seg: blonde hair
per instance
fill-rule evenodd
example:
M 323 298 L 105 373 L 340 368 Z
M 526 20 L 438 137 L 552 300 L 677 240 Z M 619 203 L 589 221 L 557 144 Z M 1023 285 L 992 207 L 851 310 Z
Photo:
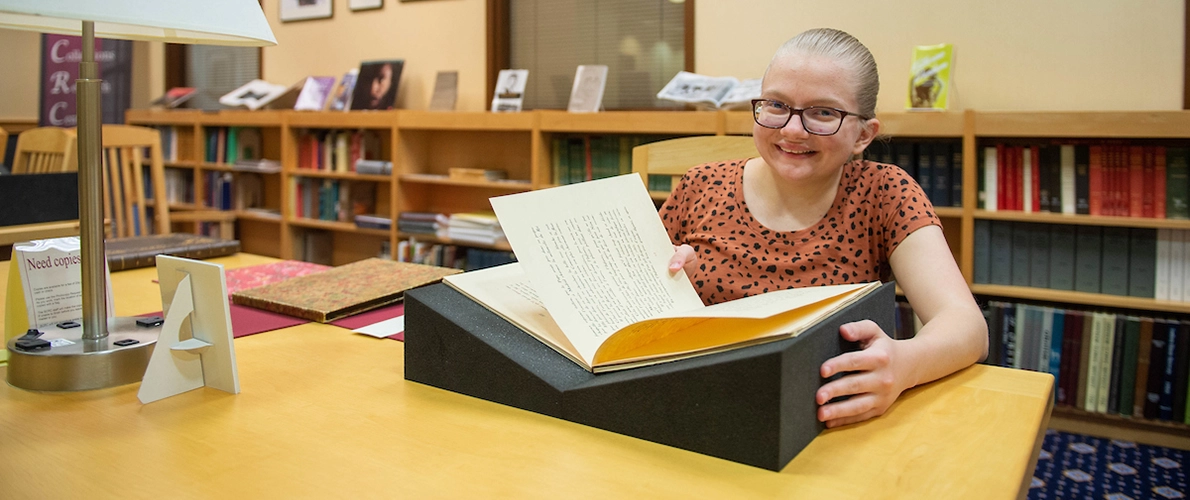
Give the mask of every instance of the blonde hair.
M 879 80 L 876 62 L 868 49 L 852 35 L 839 30 L 828 28 L 819 28 L 805 31 L 786 41 L 776 52 L 769 64 L 769 69 L 779 60 L 794 53 L 824 56 L 848 67 L 855 83 L 856 98 L 859 108 L 858 113 L 869 117 L 874 117 L 877 97 L 879 90 Z

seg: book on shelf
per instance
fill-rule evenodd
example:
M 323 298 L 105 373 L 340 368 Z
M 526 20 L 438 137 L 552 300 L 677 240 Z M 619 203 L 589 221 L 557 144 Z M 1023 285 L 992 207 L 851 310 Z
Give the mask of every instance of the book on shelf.
M 458 71 L 439 71 L 436 75 L 434 88 L 428 109 L 436 111 L 454 111 L 456 104 L 458 92 Z
M 278 173 L 281 169 L 281 165 L 279 161 L 261 158 L 249 160 L 245 159 L 239 159 L 232 164 L 232 168 L 239 171 L 262 173 Z
M 224 95 L 219 98 L 219 103 L 229 107 L 242 107 L 252 110 L 260 109 L 287 92 L 289 87 L 268 82 L 264 80 L 255 79 Z
M 773 292 L 705 307 L 683 271 L 671 276 L 666 267 L 674 249 L 639 175 L 629 175 L 490 199 L 520 262 L 448 277 L 443 281 L 527 332 L 588 371 L 597 373 L 676 360 L 794 336 L 881 286 L 876 283 L 803 288 Z
M 391 218 L 386 217 L 376 214 L 359 214 L 354 216 L 354 222 L 356 226 L 360 228 L 379 229 L 386 230 L 391 229 L 392 222 Z
M 400 262 L 376 258 L 370 258 L 320 272 L 233 293 L 230 300 L 236 304 L 324 323 L 400 301 L 405 291 L 420 286 L 437 282 L 444 277 L 461 272 L 457 269 Z
M 491 112 L 518 112 L 522 110 L 528 75 L 529 71 L 525 69 L 503 69 L 498 73 L 497 82 L 492 95 Z
M 362 61 L 358 71 L 357 85 L 353 88 L 349 110 L 386 110 L 393 109 L 396 103 L 397 94 L 404 63 L 404 59 L 394 59 L 390 60 Z
M 390 175 L 392 171 L 392 162 L 381 160 L 370 160 L 361 158 L 355 162 L 354 167 L 356 173 L 374 175 Z
M 154 266 L 156 265 L 156 256 L 161 254 L 194 259 L 204 259 L 235 254 L 240 250 L 240 242 L 236 240 L 226 240 L 205 236 L 183 233 L 169 233 L 171 234 L 108 239 L 104 243 L 105 251 L 109 268 L 113 271 Z
M 448 170 L 448 177 L 452 180 L 475 181 L 494 181 L 507 179 L 507 172 L 504 170 L 492 169 L 470 168 L 453 167 Z
M 192 87 L 175 87 L 170 89 L 164 94 L 150 103 L 151 106 L 163 107 L 172 109 L 180 106 L 192 98 L 197 93 L 197 89 Z
M 597 112 L 602 109 L 602 101 L 607 81 L 608 69 L 607 65 L 580 65 L 577 67 L 568 105 L 568 112 L 577 113 L 586 113 Z
M 713 77 L 684 71 L 680 71 L 655 95 L 659 99 L 690 104 L 697 106 L 710 108 L 747 109 L 753 100 L 761 97 L 761 79 L 747 79 L 742 81 L 734 77 Z
M 352 68 L 345 73 L 333 90 L 326 103 L 326 110 L 331 111 L 346 111 L 350 109 L 351 98 L 355 87 L 358 74 L 358 68 Z
M 931 45 L 914 47 L 910 72 L 910 77 L 906 107 L 911 110 L 946 110 L 950 105 L 952 90 L 951 78 L 954 70 L 954 59 L 953 46 L 948 44 Z
M 311 76 L 305 78 L 296 85 L 300 90 L 296 97 L 293 107 L 294 110 L 320 111 L 324 109 L 335 84 L 335 78 L 332 76 Z

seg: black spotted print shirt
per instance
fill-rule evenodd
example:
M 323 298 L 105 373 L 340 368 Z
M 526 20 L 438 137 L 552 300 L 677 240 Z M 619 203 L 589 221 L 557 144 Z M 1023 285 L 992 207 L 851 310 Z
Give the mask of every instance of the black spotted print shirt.
M 900 167 L 863 160 L 852 161 L 844 166 L 837 195 L 831 207 L 819 222 L 801 230 L 784 232 L 770 230 L 753 218 L 744 199 L 743 184 L 744 160 L 701 165 L 688 171 L 662 207 L 660 214 L 673 243 L 692 245 L 698 255 L 698 270 L 690 277 L 704 303 L 709 305 L 780 289 L 892 279 L 889 256 L 908 234 L 922 227 L 941 224 L 921 187 Z

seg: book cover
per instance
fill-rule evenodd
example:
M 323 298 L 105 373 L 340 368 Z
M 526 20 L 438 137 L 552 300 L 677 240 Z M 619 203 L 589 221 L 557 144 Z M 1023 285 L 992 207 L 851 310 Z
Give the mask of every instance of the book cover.
M 1140 321 L 1136 360 L 1132 415 L 1136 417 L 1143 417 L 1150 366 L 1150 357 L 1154 328 L 1154 319 L 1147 317 L 1142 317 Z
M 936 44 L 938 45 L 918 46 L 914 47 L 910 73 L 909 90 L 906 107 L 915 110 L 944 110 L 949 107 L 951 94 L 951 76 L 953 71 L 954 57 L 953 46 L 949 44 Z
M 1124 296 L 1128 295 L 1130 231 L 1127 227 L 1109 227 L 1103 227 L 1102 258 L 1101 285 L 1101 293 Z
M 175 87 L 170 89 L 164 94 L 150 103 L 151 106 L 159 106 L 167 108 L 177 108 L 193 97 L 196 93 L 197 89 L 192 87 Z
M 436 73 L 434 89 L 428 109 L 436 111 L 452 111 L 455 109 L 458 92 L 458 71 L 440 71 Z
M 629 174 L 594 181 L 492 198 L 491 203 L 520 262 L 446 277 L 444 282 L 529 333 L 587 370 L 594 373 L 639 367 L 793 337 L 880 287 L 877 282 L 780 290 L 705 307 L 684 271 L 672 275 L 667 269 L 673 247 L 640 176 Z M 581 251 L 603 256 L 599 259 L 571 259 Z
M 393 109 L 396 104 L 398 89 L 404 63 L 403 59 L 362 61 L 358 71 L 358 80 L 353 90 L 349 110 L 386 110 Z
M 491 112 L 518 112 L 522 110 L 529 70 L 525 69 L 504 69 L 499 72 L 495 89 L 494 89 L 491 107 Z
M 1081 225 L 1076 228 L 1075 281 L 1075 290 L 1080 292 L 1095 293 L 1100 293 L 1101 287 L 1102 243 L 1102 227 Z
M 335 78 L 332 76 L 312 76 L 304 79 L 301 83 L 300 91 L 293 105 L 293 109 L 298 110 L 320 111 L 324 109 L 335 84 Z
M 221 104 L 231 107 L 244 107 L 250 110 L 257 110 L 271 102 L 288 91 L 289 87 L 282 85 L 270 83 L 264 80 L 256 79 L 249 82 L 219 98 Z
M 350 109 L 351 99 L 355 87 L 358 74 L 358 68 L 353 68 L 345 73 L 336 86 L 327 102 L 326 109 L 332 111 L 346 111 Z
M 601 111 L 602 106 L 602 100 L 608 76 L 608 65 L 579 65 L 576 70 L 568 105 L 568 112 L 577 113 L 588 113 Z
M 1011 253 L 1013 239 L 1014 223 L 1009 221 L 992 220 L 991 225 L 991 247 L 987 250 L 994 249 L 1000 249 L 991 253 L 989 278 L 991 284 L 1006 285 L 1012 284 L 1012 267 L 1014 260 Z
M 156 266 L 156 256 L 161 254 L 196 259 L 203 259 L 234 254 L 240 250 L 240 242 L 236 240 L 224 240 L 212 237 L 185 233 L 172 233 L 170 234 L 123 238 L 107 239 L 104 244 L 109 267 L 113 271 Z
M 324 271 L 233 293 L 231 297 L 233 303 L 323 323 L 399 301 L 406 290 L 439 281 L 445 276 L 461 272 L 456 269 L 371 258 Z
M 1154 419 L 1158 418 L 1164 379 L 1165 368 L 1168 360 L 1172 372 L 1172 361 L 1169 361 L 1168 354 L 1170 343 L 1176 335 L 1177 324 L 1167 320 L 1155 320 L 1153 328 L 1150 350 L 1148 379 L 1146 386 L 1146 394 L 1144 402 L 1143 415 L 1145 419 Z
M 1128 286 L 1128 295 L 1135 297 L 1154 298 L 1156 285 L 1157 237 L 1155 228 L 1130 228 L 1130 236 Z
M 1049 225 L 1050 232 L 1049 277 L 1048 284 L 1050 289 L 1067 290 L 1074 290 L 1076 251 L 1076 227 L 1072 225 L 1062 224 Z
M 993 251 L 991 230 L 993 221 L 982 219 L 976 219 L 974 222 L 973 248 L 974 257 L 973 270 L 974 274 L 973 278 L 973 282 L 977 284 L 991 283 L 992 255 Z

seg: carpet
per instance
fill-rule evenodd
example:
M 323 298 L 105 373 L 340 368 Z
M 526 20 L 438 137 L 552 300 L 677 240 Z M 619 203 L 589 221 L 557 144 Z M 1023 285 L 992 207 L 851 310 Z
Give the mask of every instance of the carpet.
M 1161 499 L 1187 499 L 1186 459 L 1188 451 L 1056 431 L 1051 429 L 1047 431 L 1027 498 L 1034 500 L 1063 499 L 1096 499 L 1119 500 Z

